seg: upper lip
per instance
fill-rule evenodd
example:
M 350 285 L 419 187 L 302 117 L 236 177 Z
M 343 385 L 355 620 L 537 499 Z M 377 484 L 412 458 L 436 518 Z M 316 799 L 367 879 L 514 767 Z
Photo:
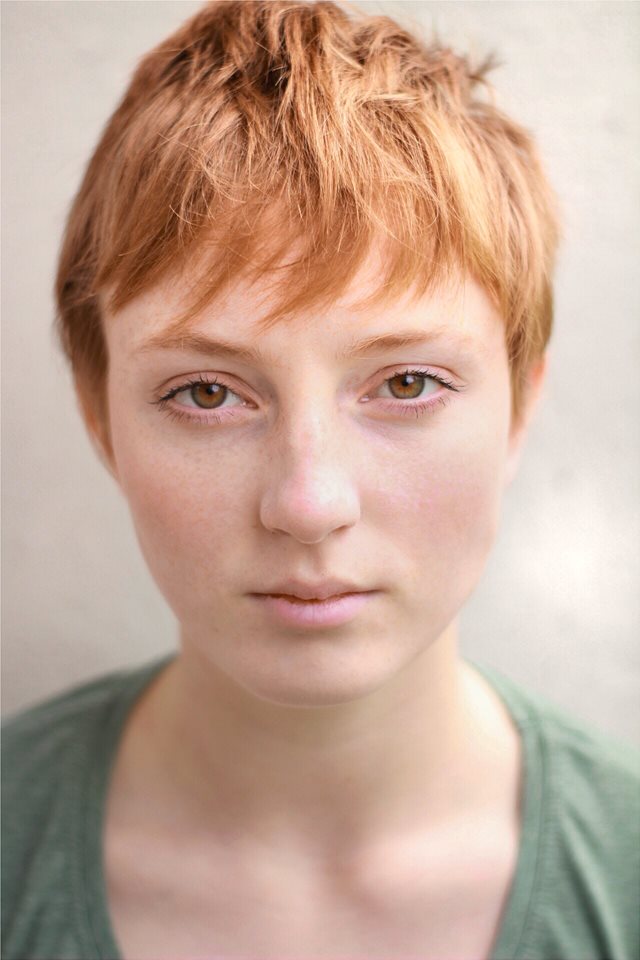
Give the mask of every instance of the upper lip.
M 325 580 L 321 582 L 312 583 L 289 579 L 268 589 L 260 592 L 265 594 L 272 595 L 282 594 L 308 600 L 313 599 L 323 600 L 339 594 L 359 592 L 367 592 L 367 589 L 350 582 L 334 579 Z

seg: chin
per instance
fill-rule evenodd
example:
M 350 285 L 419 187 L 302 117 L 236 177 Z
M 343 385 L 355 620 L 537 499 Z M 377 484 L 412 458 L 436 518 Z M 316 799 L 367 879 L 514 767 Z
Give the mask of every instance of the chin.
M 250 684 L 243 678 L 242 684 L 245 690 L 255 698 L 278 706 L 306 708 L 325 707 L 356 702 L 375 692 L 375 690 L 384 685 L 384 679 L 377 685 L 363 678 L 354 679 L 336 675 L 333 679 L 329 677 L 308 679 L 302 677 L 295 679 L 271 678 L 271 682 L 259 681 Z
M 420 651 L 401 648 L 379 637 L 356 643 L 345 639 L 325 641 L 316 636 L 312 641 L 300 640 L 297 647 L 267 658 L 263 649 L 260 656 L 236 661 L 231 671 L 229 662 L 225 668 L 228 676 L 251 695 L 261 700 L 284 706 L 297 707 L 319 707 L 351 703 L 370 696 L 390 682 Z

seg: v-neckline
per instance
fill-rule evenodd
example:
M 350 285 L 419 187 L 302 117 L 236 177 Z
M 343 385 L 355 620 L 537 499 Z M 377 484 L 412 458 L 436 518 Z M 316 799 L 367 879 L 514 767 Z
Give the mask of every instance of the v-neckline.
M 123 676 L 121 687 L 112 703 L 105 721 L 87 747 L 88 754 L 84 759 L 86 774 L 81 780 L 76 796 L 77 807 L 75 822 L 80 826 L 76 841 L 69 839 L 75 880 L 78 927 L 88 956 L 104 960 L 124 960 L 116 940 L 109 909 L 104 860 L 104 833 L 108 790 L 116 755 L 129 713 L 147 687 L 177 656 L 174 652 Z M 522 791 L 520 835 L 515 870 L 489 960 L 518 960 L 540 876 L 539 854 L 545 796 L 544 760 L 537 728 L 507 679 L 486 665 L 466 658 L 468 663 L 484 677 L 501 699 L 515 724 L 521 739 L 521 775 Z

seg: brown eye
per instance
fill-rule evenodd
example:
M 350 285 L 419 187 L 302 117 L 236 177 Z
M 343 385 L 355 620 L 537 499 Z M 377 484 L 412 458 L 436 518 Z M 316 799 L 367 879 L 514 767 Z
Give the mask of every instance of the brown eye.
M 393 395 L 398 399 L 415 399 L 423 393 L 427 376 L 425 375 L 418 376 L 413 374 L 403 373 L 390 378 L 386 381 Z
M 198 383 L 190 387 L 189 394 L 194 403 L 199 407 L 206 409 L 214 409 L 221 405 L 226 396 L 227 388 L 220 384 L 216 383 Z

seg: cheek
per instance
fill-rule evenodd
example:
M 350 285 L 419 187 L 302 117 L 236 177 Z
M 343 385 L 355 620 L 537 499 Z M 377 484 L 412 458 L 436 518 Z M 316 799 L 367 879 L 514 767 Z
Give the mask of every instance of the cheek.
M 114 441 L 120 484 L 129 506 L 140 546 L 150 571 L 167 600 L 180 617 L 183 600 L 194 591 L 215 594 L 217 584 L 221 586 L 242 527 L 245 532 L 252 505 L 249 474 L 231 451 L 218 448 L 214 458 L 207 443 L 193 444 L 183 454 L 173 445 L 166 447 L 131 427 L 114 431 Z
M 450 597 L 453 607 L 462 602 L 477 583 L 496 535 L 499 520 L 505 463 L 507 422 L 493 419 L 490 427 L 477 424 L 475 430 L 452 431 L 444 438 L 412 446 L 410 456 L 399 457 L 377 472 L 378 481 L 387 492 L 377 509 L 383 513 L 381 521 L 396 549 L 404 551 L 406 559 L 405 580 L 408 593 L 421 600 Z M 371 490 L 372 503 L 377 493 Z

